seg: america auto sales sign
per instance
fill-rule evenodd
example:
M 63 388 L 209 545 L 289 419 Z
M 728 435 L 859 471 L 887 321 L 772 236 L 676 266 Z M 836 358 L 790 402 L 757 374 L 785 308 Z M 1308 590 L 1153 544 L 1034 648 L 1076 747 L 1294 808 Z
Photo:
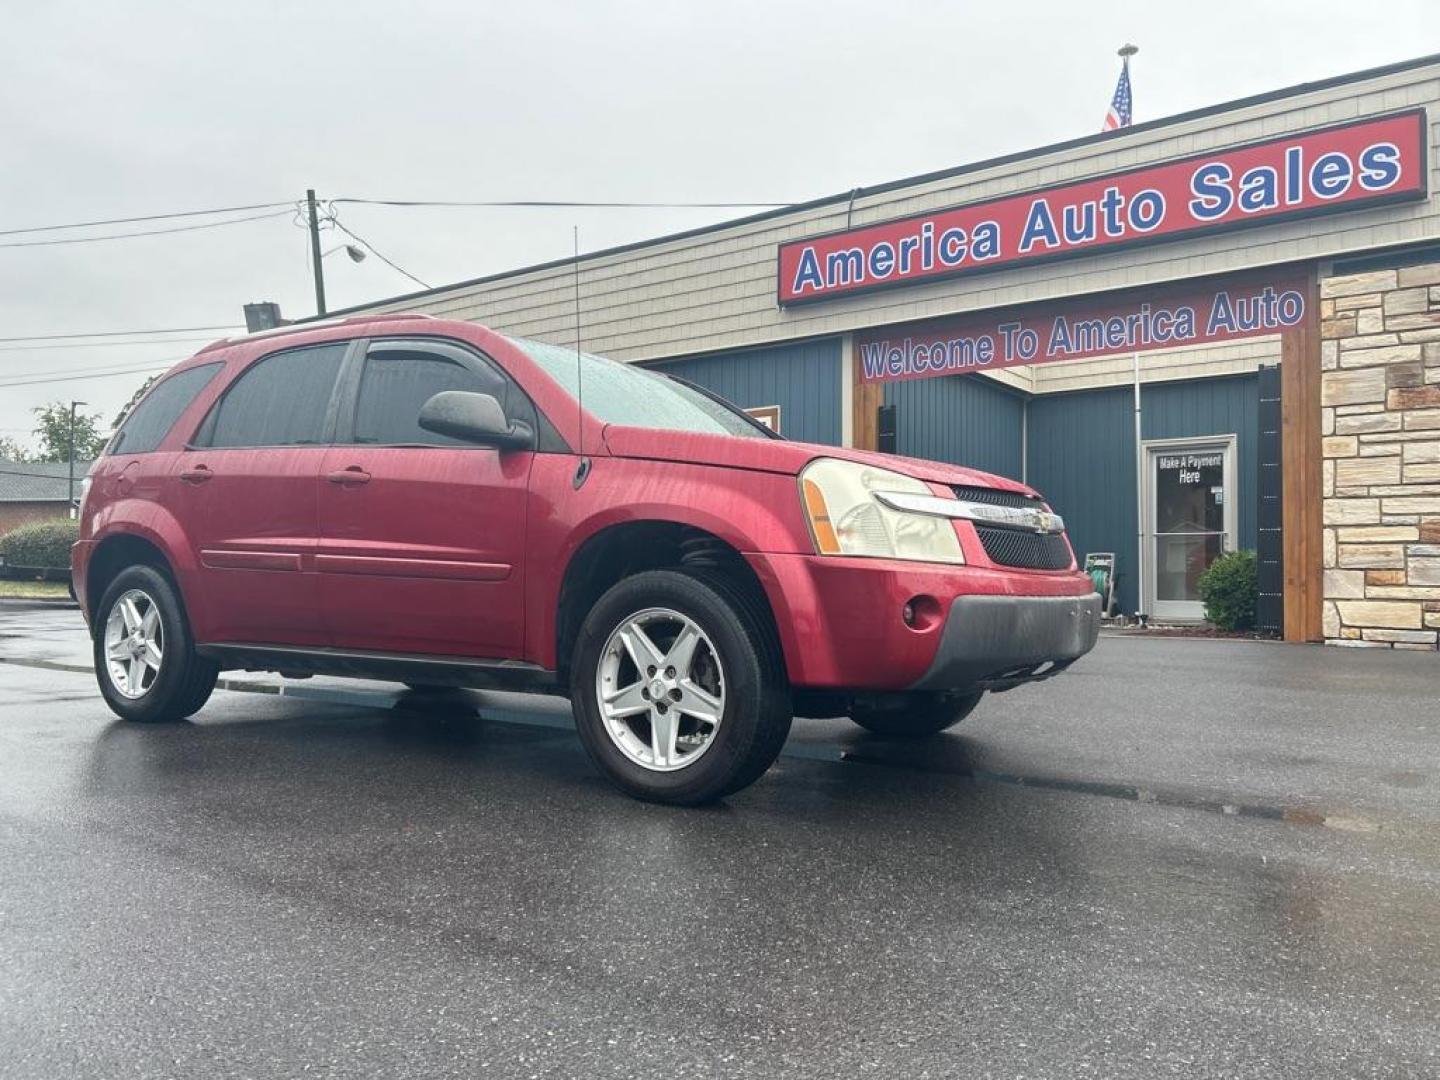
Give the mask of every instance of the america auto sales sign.
M 1424 197 L 1427 192 L 1427 138 L 1424 109 L 1416 109 L 1234 147 L 1065 185 L 788 242 L 779 246 L 777 296 L 781 306 L 820 301 L 890 287 L 914 284 L 1175 239 Z

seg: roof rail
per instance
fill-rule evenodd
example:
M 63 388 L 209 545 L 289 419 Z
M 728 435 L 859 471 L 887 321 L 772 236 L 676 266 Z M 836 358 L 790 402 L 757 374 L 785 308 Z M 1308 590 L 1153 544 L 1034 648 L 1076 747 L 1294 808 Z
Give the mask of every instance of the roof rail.
M 282 336 L 338 326 L 421 319 L 433 320 L 438 317 L 428 313 L 406 312 L 367 315 L 354 315 L 341 318 L 319 320 L 285 325 L 244 335 L 225 337 L 202 347 L 196 355 L 231 346 L 242 342 Z

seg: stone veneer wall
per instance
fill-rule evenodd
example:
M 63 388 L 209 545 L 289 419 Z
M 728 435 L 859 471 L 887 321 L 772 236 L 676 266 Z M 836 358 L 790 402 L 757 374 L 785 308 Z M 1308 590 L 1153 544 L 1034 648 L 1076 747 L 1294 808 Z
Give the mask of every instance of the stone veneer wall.
M 1324 573 L 1323 630 L 1328 644 L 1435 650 L 1440 632 L 1440 262 L 1321 280 Z

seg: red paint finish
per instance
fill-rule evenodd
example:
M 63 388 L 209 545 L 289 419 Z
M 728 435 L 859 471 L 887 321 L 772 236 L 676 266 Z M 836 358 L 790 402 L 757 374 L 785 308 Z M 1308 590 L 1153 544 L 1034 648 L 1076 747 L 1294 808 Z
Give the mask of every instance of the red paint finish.
M 98 552 L 124 537 L 146 541 L 166 558 L 180 586 L 197 641 L 290 644 L 407 654 L 521 660 L 555 670 L 562 581 L 575 555 L 608 529 L 639 522 L 666 522 L 704 531 L 733 548 L 754 569 L 773 610 L 791 682 L 796 686 L 904 687 L 919 677 L 934 656 L 942 620 L 907 628 L 899 615 L 906 600 L 927 595 L 942 605 L 959 595 L 1084 595 L 1089 579 L 1074 570 L 1047 573 L 993 567 L 969 524 L 955 524 L 969 566 L 816 556 L 800 503 L 796 474 L 818 456 L 836 457 L 899 471 L 929 483 L 938 495 L 955 483 L 1030 493 L 1023 484 L 956 466 L 823 446 L 604 425 L 508 340 L 478 325 L 414 317 L 323 323 L 216 344 L 186 364 L 224 360 L 225 366 L 154 452 L 102 458 L 96 463 L 73 558 L 77 591 L 87 611 L 93 602 L 85 572 Z M 243 371 L 269 353 L 298 346 L 386 336 L 468 343 L 508 372 L 567 446 L 518 452 L 466 446 L 385 446 L 354 444 L 214 450 L 193 446 L 206 412 Z M 345 409 L 344 375 L 332 411 Z M 584 458 L 590 467 L 577 487 L 577 472 Z
M 480 447 L 388 447 L 348 445 L 330 448 L 320 469 L 327 477 L 318 484 L 320 527 L 317 564 L 320 600 L 330 641 L 336 647 L 492 658 L 520 655 L 525 611 L 523 598 L 528 481 L 533 452 L 504 453 Z M 332 482 L 327 478 L 349 470 L 364 471 L 366 483 Z
M 191 562 L 197 565 L 190 582 L 181 582 L 187 596 L 195 595 L 201 617 L 191 616 L 201 640 L 314 645 L 325 641 L 313 561 L 318 539 L 318 473 L 327 449 L 315 446 L 268 448 L 230 448 L 183 451 L 175 455 L 175 475 L 164 479 L 158 500 L 184 528 Z M 203 469 L 211 477 L 198 485 L 182 474 Z M 135 455 L 141 466 L 149 455 Z
M 785 243 L 778 250 L 777 298 L 780 304 L 793 304 L 1177 238 L 1425 196 L 1428 138 L 1423 108 L 1229 148 L 1078 182 Z

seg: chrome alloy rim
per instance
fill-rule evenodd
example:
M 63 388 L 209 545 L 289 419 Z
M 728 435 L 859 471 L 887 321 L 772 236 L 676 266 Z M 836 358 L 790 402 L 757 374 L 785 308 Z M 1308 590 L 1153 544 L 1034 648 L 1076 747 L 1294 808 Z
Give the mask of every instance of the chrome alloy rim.
M 652 607 L 626 617 L 606 640 L 596 675 L 596 699 L 607 735 L 628 759 L 649 770 L 659 772 L 677 771 L 697 761 L 713 744 L 725 711 L 725 686 L 722 665 L 712 642 L 694 621 L 677 611 Z
M 164 637 L 158 606 L 150 595 L 139 589 L 131 589 L 123 594 L 111 608 L 104 631 L 104 647 L 107 673 L 113 687 L 125 698 L 134 699 L 141 697 L 153 687 L 163 663 Z

